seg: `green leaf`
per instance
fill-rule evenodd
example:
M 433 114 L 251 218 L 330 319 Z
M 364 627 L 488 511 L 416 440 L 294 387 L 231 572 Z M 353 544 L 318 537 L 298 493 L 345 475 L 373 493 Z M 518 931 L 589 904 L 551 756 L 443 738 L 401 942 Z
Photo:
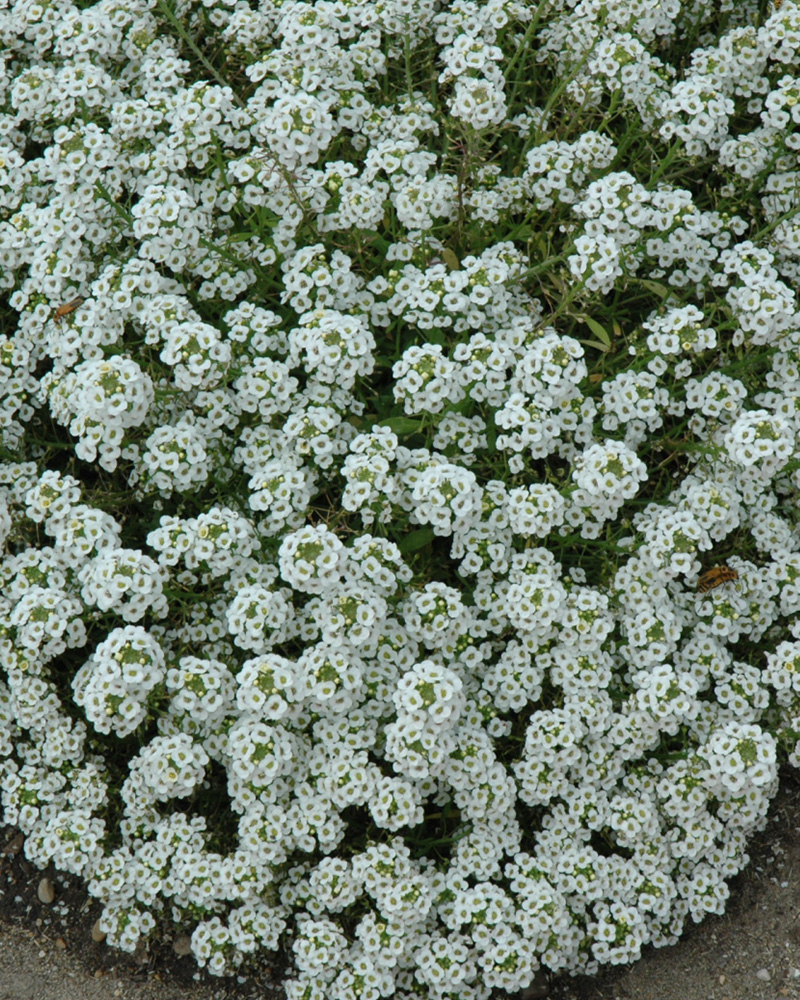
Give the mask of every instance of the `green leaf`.
M 665 300 L 670 293 L 670 290 L 664 285 L 655 281 L 647 279 L 640 279 L 640 282 L 644 287 L 653 292 L 661 298 Z
M 424 527 L 413 531 L 405 536 L 398 546 L 402 554 L 408 554 L 419 550 L 431 542 L 434 536 L 432 527 Z
M 494 417 L 492 413 L 490 417 L 486 422 L 486 427 L 487 445 L 488 451 L 492 454 L 496 452 L 496 429 Z
M 446 265 L 450 271 L 460 270 L 461 266 L 459 259 L 453 250 L 449 248 L 445 248 L 442 252 L 442 257 Z
M 582 340 L 579 342 L 585 345 L 596 348 L 600 350 L 606 354 L 610 349 L 609 345 L 602 343 L 598 341 L 588 340 Z
M 237 233 L 225 233 L 225 244 L 232 245 L 252 239 L 253 233 L 248 231 Z M 279 217 L 272 214 L 267 223 L 273 229 L 279 220 Z
M 611 348 L 611 339 L 604 326 L 597 321 L 588 316 L 584 316 L 583 319 L 586 324 L 605 346 L 606 351 Z
M 381 420 L 378 426 L 387 427 L 399 437 L 403 437 L 408 436 L 417 432 L 422 428 L 422 421 L 402 416 L 392 417 Z

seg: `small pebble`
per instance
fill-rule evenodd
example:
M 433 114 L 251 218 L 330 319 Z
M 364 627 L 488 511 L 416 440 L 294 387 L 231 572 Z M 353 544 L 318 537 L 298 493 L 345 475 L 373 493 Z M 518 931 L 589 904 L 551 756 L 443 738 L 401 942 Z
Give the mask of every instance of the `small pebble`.
M 726 975 L 724 974 L 720 974 L 719 979 L 719 983 L 720 985 L 724 985 L 727 979 Z
M 24 835 L 20 832 L 6 844 L 1 853 L 7 856 L 12 857 L 19 853 L 24 843 Z
M 769 972 L 766 968 L 761 968 L 756 973 L 756 978 L 762 981 L 768 981 L 772 978 Z
M 45 904 L 51 904 L 55 897 L 55 890 L 52 881 L 45 877 L 40 880 L 38 887 L 38 897 L 41 902 Z
M 189 935 L 185 934 L 180 934 L 173 942 L 173 951 L 179 956 L 185 956 L 191 954 L 191 939 Z
M 55 945 L 58 950 L 66 950 L 67 945 L 63 937 L 58 937 L 55 942 Z
M 549 983 L 547 975 L 543 969 L 539 969 L 536 973 L 534 979 L 530 985 L 521 991 L 521 1000 L 538 1000 L 538 998 L 546 998 L 549 994 Z
M 93 940 L 98 943 L 103 941 L 106 937 L 106 933 L 100 927 L 100 922 L 98 918 L 94 923 L 91 930 L 91 935 Z

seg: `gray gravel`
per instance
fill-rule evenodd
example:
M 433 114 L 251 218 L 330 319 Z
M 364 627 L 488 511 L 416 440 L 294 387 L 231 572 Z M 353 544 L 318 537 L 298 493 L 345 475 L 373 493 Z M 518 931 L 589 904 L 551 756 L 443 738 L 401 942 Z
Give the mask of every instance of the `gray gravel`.
M 559 983 L 551 993 L 552 1000 L 785 1000 L 800 1000 L 800 784 L 787 782 L 773 803 L 768 828 L 756 838 L 750 849 L 751 863 L 731 884 L 732 893 L 725 916 L 708 918 L 700 925 L 691 925 L 678 945 L 667 949 L 648 949 L 634 966 L 608 973 L 594 980 L 582 979 Z
M 690 928 L 680 943 L 671 949 L 648 949 L 641 961 L 629 968 L 613 970 L 594 979 L 564 979 L 551 985 L 550 1000 L 800 1000 L 800 783 L 791 783 L 781 791 L 772 808 L 769 826 L 751 847 L 752 864 L 734 881 L 727 913 Z M 45 910 L 36 898 L 41 873 L 33 873 L 29 885 L 11 884 L 0 878 L 0 892 L 28 892 L 34 903 L 24 914 L 0 925 L 0 1000 L 266 1000 L 282 995 L 265 987 L 265 981 L 208 980 L 196 983 L 187 978 L 185 959 L 154 963 L 144 954 L 138 962 L 91 941 L 92 913 L 68 912 L 60 905 L 58 877 L 53 875 L 57 903 Z
M 96 970 L 97 974 L 81 960 L 80 956 L 61 947 L 54 941 L 26 929 L 6 924 L 0 927 L 0 1000 L 224 1000 L 225 991 L 218 993 L 207 986 L 193 988 L 160 979 L 153 975 L 134 976 L 127 969 L 121 972 Z

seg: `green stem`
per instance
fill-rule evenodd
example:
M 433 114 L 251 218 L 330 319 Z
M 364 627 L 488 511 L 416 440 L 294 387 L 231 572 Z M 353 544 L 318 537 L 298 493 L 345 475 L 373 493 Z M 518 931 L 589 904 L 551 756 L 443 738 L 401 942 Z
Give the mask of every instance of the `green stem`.
M 506 80 L 510 79 L 511 71 L 523 54 L 528 51 L 529 45 L 538 28 L 542 10 L 548 0 L 540 0 L 533 14 L 533 17 L 516 51 L 510 58 L 506 66 L 504 75 Z M 519 84 L 519 80 L 515 81 L 508 94 L 507 100 L 507 104 L 509 108 L 513 107 Z
M 217 82 L 230 90 L 234 100 L 240 108 L 245 106 L 228 82 L 221 76 L 213 65 L 205 56 L 202 51 L 166 2 L 166 0 L 157 0 L 157 8 L 163 15 L 180 37 L 184 45 L 189 49 L 208 71 Z
M 749 237 L 752 243 L 756 243 L 764 237 L 769 234 L 782 223 L 796 216 L 800 211 L 800 204 L 780 216 L 765 226 Z
M 561 96 L 571 82 L 576 78 L 578 73 L 587 63 L 601 37 L 600 31 L 592 43 L 578 61 L 571 67 L 569 72 L 565 73 L 561 81 L 550 95 L 545 105 L 544 113 L 541 120 L 546 123 L 548 117 L 548 113 L 560 100 Z M 536 146 L 542 143 L 544 137 L 540 128 L 537 129 L 532 145 Z M 526 143 L 526 152 L 529 147 Z
M 404 66 L 407 94 L 410 101 L 413 96 L 413 77 L 411 67 L 411 58 L 410 39 L 408 33 L 404 37 Z
M 682 140 L 675 140 L 669 148 L 665 156 L 659 159 L 659 165 L 655 172 L 652 174 L 648 183 L 648 187 L 652 190 L 659 179 L 669 167 L 676 154 L 682 147 Z
M 105 186 L 97 179 L 94 186 L 97 192 L 115 211 L 127 226 L 133 226 L 133 215 L 117 202 Z
M 553 268 L 555 266 L 565 261 L 567 257 L 574 249 L 574 245 L 571 245 L 564 253 L 557 256 L 551 257 L 535 265 L 516 275 L 513 279 L 515 283 L 530 277 L 534 277 Z

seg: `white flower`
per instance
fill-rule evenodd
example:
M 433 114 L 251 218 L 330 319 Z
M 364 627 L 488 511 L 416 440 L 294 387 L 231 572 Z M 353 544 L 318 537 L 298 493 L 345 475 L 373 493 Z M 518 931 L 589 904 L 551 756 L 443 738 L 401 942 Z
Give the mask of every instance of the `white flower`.
M 113 549 L 96 556 L 79 571 L 78 578 L 82 584 L 81 596 L 88 603 L 94 604 L 103 611 L 113 609 L 128 621 L 138 621 L 149 611 L 158 616 L 163 616 L 168 608 L 162 590 L 167 575 L 151 558 L 134 549 Z
M 463 684 L 458 674 L 438 665 L 431 660 L 425 660 L 415 664 L 412 670 L 403 675 L 397 686 L 394 701 L 398 711 L 411 714 L 425 713 L 436 726 L 442 728 L 453 726 L 465 704 L 462 692 Z
M 166 663 L 164 652 L 155 637 L 142 627 L 130 625 L 123 628 L 114 629 L 98 646 L 88 661 L 78 670 L 73 679 L 72 686 L 76 703 L 84 708 L 88 718 L 99 732 L 109 733 L 112 729 L 121 737 L 129 735 L 143 722 L 147 713 L 147 700 L 150 693 L 165 677 Z
M 797 4 L 692 37 L 679 0 L 550 3 L 544 18 L 520 0 L 261 3 L 203 0 L 207 67 L 174 44 L 197 30 L 190 4 L 25 2 L 0 9 L 0 280 L 6 321 L 0 344 L 0 819 L 23 831 L 30 860 L 86 878 L 112 945 L 133 951 L 159 930 L 190 932 L 196 961 L 218 975 L 279 949 L 295 961 L 289 1000 L 377 1000 L 391 996 L 485 1000 L 493 990 L 524 991 L 537 969 L 577 974 L 636 959 L 643 945 L 673 943 L 689 920 L 721 911 L 751 834 L 763 826 L 782 760 L 800 764 L 800 545 L 795 507 L 800 483 L 800 225 L 796 213 L 799 106 Z M 615 106 L 625 116 L 625 140 L 583 126 Z M 231 84 L 204 78 L 212 62 Z
M 641 484 L 647 477 L 646 467 L 633 451 L 623 444 L 612 440 L 608 440 L 601 444 L 595 444 L 590 447 L 576 460 L 572 478 L 577 486 L 595 497 L 604 497 L 616 503 L 636 495 Z
M 188 734 L 181 733 L 173 736 L 157 736 L 144 746 L 132 761 L 130 767 L 130 774 L 123 785 L 121 796 L 131 810 L 135 811 L 141 809 L 142 805 L 186 796 L 202 781 L 209 758 L 202 746 L 194 741 Z
M 323 593 L 337 583 L 340 578 L 340 568 L 343 548 L 342 544 L 333 532 L 324 525 L 304 527 L 285 536 L 279 551 L 279 558 L 281 575 L 284 581 L 296 589 L 307 593 L 316 594 Z
M 756 467 L 762 475 L 773 475 L 788 462 L 795 444 L 795 435 L 785 419 L 764 410 L 757 410 L 741 414 L 723 436 L 723 444 L 731 461 L 736 465 L 746 469 Z

